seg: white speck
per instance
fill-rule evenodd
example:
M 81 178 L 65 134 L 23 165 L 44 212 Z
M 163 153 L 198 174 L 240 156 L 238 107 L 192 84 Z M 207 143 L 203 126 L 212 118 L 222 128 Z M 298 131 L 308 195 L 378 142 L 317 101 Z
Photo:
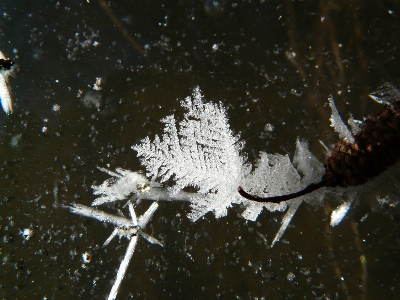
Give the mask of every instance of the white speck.
M 96 77 L 96 81 L 94 85 L 93 86 L 93 90 L 97 90 L 98 91 L 102 89 L 101 87 L 102 79 L 101 77 Z
M 219 48 L 217 44 L 213 44 L 212 46 L 212 50 L 215 51 L 217 51 Z
M 91 254 L 90 256 L 89 251 L 88 253 L 87 251 L 83 253 L 82 256 L 82 260 L 84 264 L 86 264 L 90 263 L 91 259 Z
M 52 110 L 56 112 L 60 111 L 60 105 L 59 104 L 55 104 L 52 106 Z
M 271 132 L 274 131 L 275 127 L 270 123 L 269 123 L 264 126 L 264 130 L 267 131 Z
M 27 228 L 23 230 L 21 234 L 22 234 L 22 235 L 25 240 L 29 240 L 32 236 L 33 238 L 34 232 L 32 229 Z
M 290 282 L 292 282 L 295 278 L 296 276 L 291 272 L 289 272 L 287 276 L 287 280 Z
M 43 128 L 42 126 L 42 132 L 45 133 L 47 132 L 48 128 L 44 126 Z
M 343 219 L 346 215 L 352 203 L 352 201 L 347 201 L 349 202 L 345 202 L 338 207 L 332 212 L 331 216 L 331 220 L 330 225 L 333 227 L 339 224 Z

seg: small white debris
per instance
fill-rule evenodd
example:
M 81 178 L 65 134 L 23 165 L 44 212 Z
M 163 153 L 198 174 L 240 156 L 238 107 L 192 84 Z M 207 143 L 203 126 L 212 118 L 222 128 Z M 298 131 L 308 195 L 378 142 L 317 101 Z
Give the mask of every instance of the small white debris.
M 91 259 L 91 256 L 89 252 L 87 251 L 83 253 L 82 256 L 82 260 L 84 264 L 86 264 L 90 263 Z
M 333 228 L 334 227 L 340 223 L 346 215 L 352 203 L 352 201 L 347 201 L 349 202 L 345 202 L 339 206 L 332 212 L 331 216 L 331 220 L 330 224 Z
M 287 280 L 290 282 L 292 282 L 295 278 L 296 276 L 291 272 L 289 272 L 287 276 Z
M 102 90 L 101 86 L 102 82 L 102 78 L 100 77 L 96 77 L 96 81 L 94 85 L 93 86 L 93 90 L 99 91 Z
M 268 132 L 271 132 L 275 129 L 273 125 L 269 123 L 268 123 L 264 126 L 264 130 Z
M 59 104 L 55 104 L 52 106 L 52 110 L 55 112 L 56 112 L 60 111 L 60 107 L 61 108 Z
M 21 233 L 24 239 L 28 241 L 29 240 L 34 236 L 34 231 L 32 229 L 26 228 L 27 229 L 23 229 L 23 231 Z

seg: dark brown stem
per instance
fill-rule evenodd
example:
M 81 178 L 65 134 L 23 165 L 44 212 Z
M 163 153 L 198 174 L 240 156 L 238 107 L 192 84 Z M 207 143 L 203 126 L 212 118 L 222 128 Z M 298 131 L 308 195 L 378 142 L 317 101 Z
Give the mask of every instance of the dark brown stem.
M 324 178 L 318 183 L 312 183 L 302 190 L 294 193 L 283 195 L 268 197 L 264 198 L 252 195 L 251 195 L 246 192 L 240 186 L 238 191 L 241 196 L 247 199 L 259 202 L 276 203 L 278 203 L 299 197 L 310 193 L 322 187 L 327 186 L 333 186 Z

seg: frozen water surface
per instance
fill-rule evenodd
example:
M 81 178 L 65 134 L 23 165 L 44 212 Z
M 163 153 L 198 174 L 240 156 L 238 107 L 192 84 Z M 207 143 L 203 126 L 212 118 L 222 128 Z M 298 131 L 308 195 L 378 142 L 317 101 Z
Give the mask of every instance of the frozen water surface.
M 0 215 L 0 299 L 106 299 L 119 283 L 118 299 L 347 299 L 398 299 L 400 286 L 399 231 L 400 168 L 398 164 L 363 186 L 353 189 L 326 189 L 279 205 L 254 203 L 242 200 L 233 191 L 236 182 L 261 195 L 291 192 L 319 178 L 325 156 L 320 140 L 330 149 L 339 136 L 330 126 L 331 111 L 328 100 L 332 94 L 341 120 L 351 120 L 354 133 L 357 122 L 383 105 L 370 100 L 369 94 L 379 102 L 390 103 L 399 88 L 399 32 L 398 4 L 394 1 L 351 2 L 341 1 L 199 1 L 54 1 L 46 0 L 17 2 L 8 0 L 1 3 L 0 51 L 18 65 L 16 77 L 7 77 L 13 114 L 0 113 Z M 173 114 L 179 138 L 192 136 L 189 131 L 179 133 L 179 123 L 190 124 L 186 129 L 196 128 L 196 115 L 184 115 L 189 111 L 180 104 L 198 85 L 205 101 L 224 108 L 230 133 L 217 115 L 203 121 L 199 128 L 220 128 L 213 136 L 214 147 L 201 147 L 203 158 L 215 155 L 223 162 L 225 148 L 229 158 L 220 178 L 195 177 L 177 193 L 167 193 L 176 185 L 174 174 L 161 183 L 156 174 L 146 177 L 148 171 L 131 148 L 147 137 L 163 136 L 166 124 L 158 121 Z M 224 200 L 223 206 L 203 206 L 204 202 L 193 202 L 192 194 Z M 139 224 L 140 216 L 153 215 L 141 235 L 133 224 L 131 204 Z M 335 124 L 341 124 L 340 134 L 349 135 L 349 129 L 335 117 Z M 190 171 L 198 172 L 202 163 L 193 160 Z M 252 169 L 234 169 L 245 161 Z M 180 149 L 194 152 L 193 143 Z M 196 218 L 188 219 L 193 211 L 202 211 Z M 79 208 L 80 216 L 65 207 Z M 377 90 L 385 81 L 393 84 Z M 115 229 L 114 239 L 108 239 Z

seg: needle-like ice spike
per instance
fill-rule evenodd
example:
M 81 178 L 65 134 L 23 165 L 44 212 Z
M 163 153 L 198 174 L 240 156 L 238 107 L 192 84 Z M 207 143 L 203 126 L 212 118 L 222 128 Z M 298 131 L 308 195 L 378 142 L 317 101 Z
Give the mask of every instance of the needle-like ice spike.
M 137 220 L 136 214 L 134 210 L 133 204 L 130 201 L 128 204 L 129 210 L 132 220 L 132 224 L 133 226 L 137 226 L 138 223 Z
M 164 247 L 163 243 L 158 240 L 157 239 L 142 231 L 139 231 L 139 234 L 149 242 L 153 244 L 156 244 L 161 246 Z
M 118 233 L 118 229 L 116 227 L 110 236 L 109 236 L 105 242 L 104 241 L 103 247 L 106 247 L 117 234 Z
M 139 217 L 138 221 L 138 225 L 139 225 L 141 229 L 144 229 L 147 224 L 150 220 L 152 216 L 158 207 L 158 203 L 157 202 L 153 202 L 151 206 L 148 209 L 143 215 Z
M 113 215 L 106 213 L 94 208 L 79 204 L 71 204 L 73 205 L 67 207 L 71 212 L 79 215 L 88 217 L 96 219 L 102 222 L 105 222 L 113 224 L 119 227 L 123 227 L 128 228 L 132 225 L 131 220 L 128 219 L 123 217 Z
M 120 265 L 119 269 L 117 273 L 116 279 L 109 295 L 108 300 L 115 300 L 121 283 L 133 254 L 137 243 L 137 236 L 132 236 L 129 245 L 127 249 L 123 260 Z

